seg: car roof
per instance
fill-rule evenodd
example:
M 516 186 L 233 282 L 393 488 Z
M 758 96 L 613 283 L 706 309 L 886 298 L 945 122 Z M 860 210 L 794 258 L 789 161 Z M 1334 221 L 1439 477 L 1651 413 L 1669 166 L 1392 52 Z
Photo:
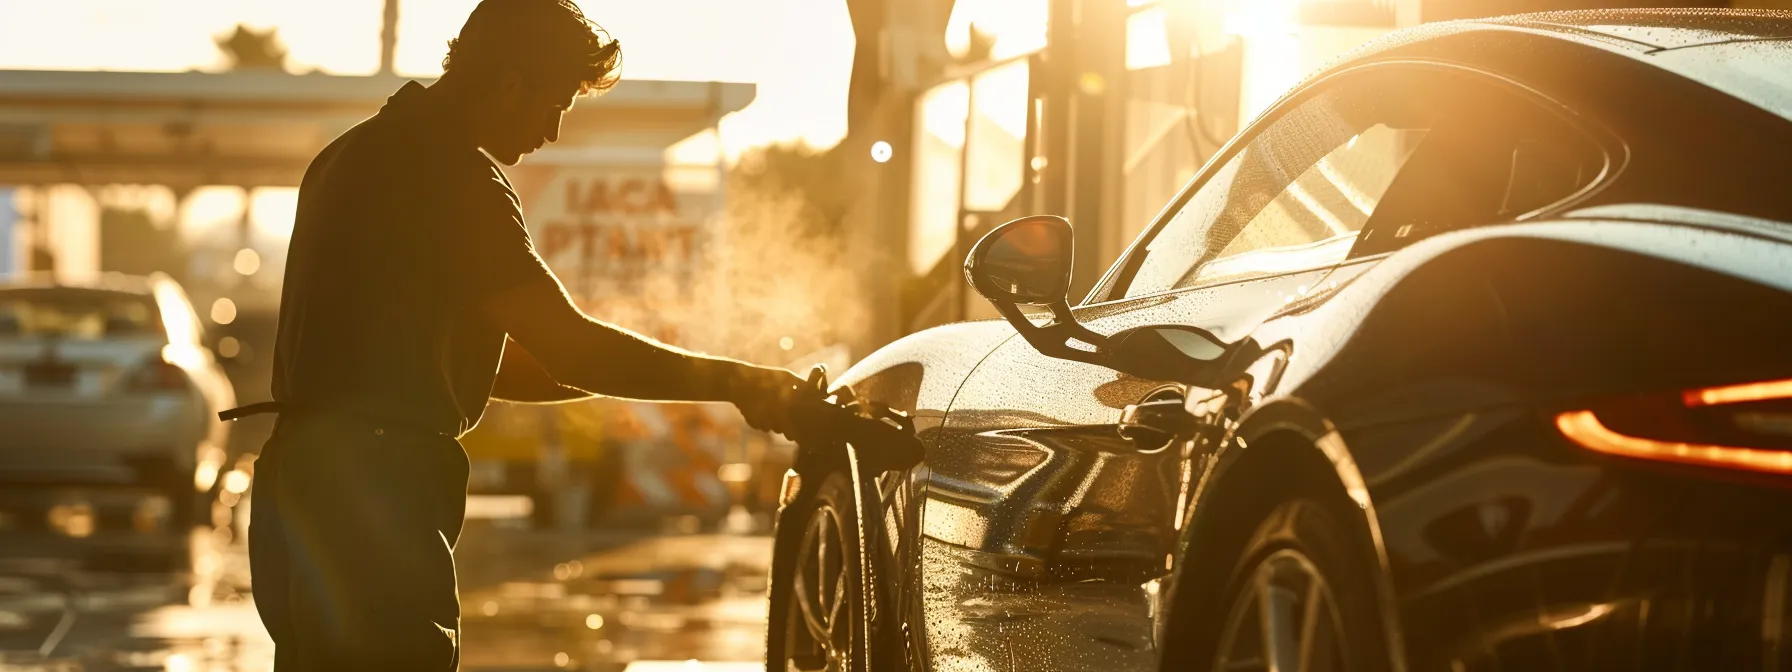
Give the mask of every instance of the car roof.
M 1712 9 L 1621 9 L 1560 11 L 1430 23 L 1396 31 L 1339 56 L 1308 78 L 1298 90 L 1328 74 L 1387 57 L 1426 56 L 1449 38 L 1471 35 L 1478 40 L 1514 40 L 1539 37 L 1622 57 L 1652 67 L 1665 76 L 1701 84 L 1792 121 L 1792 11 Z M 1495 62 L 1471 64 L 1498 67 Z
M 71 276 L 42 273 L 32 273 L 0 283 L 0 292 L 23 290 L 50 290 L 61 289 L 97 292 L 107 292 L 146 296 L 152 295 L 157 284 L 168 281 L 164 276 L 139 276 L 116 273 Z
M 1623 47 L 1613 50 L 1667 73 L 1707 86 L 1792 121 L 1792 12 L 1763 10 L 1665 9 L 1632 9 L 1628 10 L 1594 10 L 1520 15 L 1490 20 L 1485 23 L 1548 33 L 1582 41 L 1594 40 Z
M 1433 22 L 1398 30 L 1369 41 L 1330 60 L 1303 81 L 1306 85 L 1332 72 L 1393 55 L 1405 53 L 1423 56 L 1430 50 L 1426 44 L 1466 34 L 1482 39 L 1519 39 L 1522 34 L 1603 51 L 1626 54 L 1648 64 L 1643 56 L 1697 47 L 1754 43 L 1792 43 L 1792 11 L 1712 9 L 1618 9 L 1558 11 Z
M 1768 10 L 1690 9 L 1612 9 L 1545 12 L 1475 20 L 1479 23 L 1536 29 L 1567 36 L 1621 41 L 1641 50 L 1652 51 L 1725 43 L 1792 38 L 1792 12 Z

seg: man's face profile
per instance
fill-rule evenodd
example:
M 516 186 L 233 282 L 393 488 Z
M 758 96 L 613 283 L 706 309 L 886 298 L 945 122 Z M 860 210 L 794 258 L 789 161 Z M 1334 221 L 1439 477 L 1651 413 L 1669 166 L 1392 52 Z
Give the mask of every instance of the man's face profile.
M 446 84 L 470 108 L 474 142 L 495 160 L 505 165 L 515 165 L 521 157 L 559 139 L 561 118 L 578 95 L 604 92 L 616 83 L 621 54 L 620 44 L 585 16 L 571 0 L 481 0 L 456 38 L 449 41 L 449 52 L 443 62 L 444 76 L 438 83 Z
M 481 140 L 481 148 L 503 165 L 515 165 L 522 156 L 558 140 L 562 115 L 572 107 L 579 90 L 577 82 L 563 84 L 537 81 L 511 72 L 500 77 L 489 105 L 489 130 Z

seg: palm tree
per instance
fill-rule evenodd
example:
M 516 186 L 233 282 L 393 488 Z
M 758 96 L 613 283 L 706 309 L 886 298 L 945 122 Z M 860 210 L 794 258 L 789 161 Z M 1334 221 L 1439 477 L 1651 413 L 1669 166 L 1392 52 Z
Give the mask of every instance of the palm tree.
M 277 36 L 277 28 L 270 28 L 265 31 L 258 31 L 239 23 L 230 35 L 214 39 L 217 45 L 230 61 L 229 70 L 284 70 L 287 50 Z

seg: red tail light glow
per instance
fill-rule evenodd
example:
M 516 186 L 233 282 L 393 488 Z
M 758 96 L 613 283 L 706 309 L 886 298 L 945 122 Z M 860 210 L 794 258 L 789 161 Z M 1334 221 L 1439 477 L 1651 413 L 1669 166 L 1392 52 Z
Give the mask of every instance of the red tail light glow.
M 1690 390 L 1682 394 L 1684 402 L 1687 407 L 1722 405 L 1747 402 L 1792 398 L 1792 379 Z
M 1709 467 L 1792 475 L 1792 379 L 1687 390 L 1675 398 L 1667 395 L 1627 398 L 1596 404 L 1592 408 L 1559 413 L 1554 420 L 1562 435 L 1584 448 L 1604 454 Z
M 1624 435 L 1613 431 L 1603 425 L 1592 411 L 1574 411 L 1557 415 L 1556 424 L 1562 433 L 1581 446 L 1599 452 L 1616 455 L 1707 466 L 1736 468 L 1766 472 L 1792 474 L 1792 452 L 1662 441 Z

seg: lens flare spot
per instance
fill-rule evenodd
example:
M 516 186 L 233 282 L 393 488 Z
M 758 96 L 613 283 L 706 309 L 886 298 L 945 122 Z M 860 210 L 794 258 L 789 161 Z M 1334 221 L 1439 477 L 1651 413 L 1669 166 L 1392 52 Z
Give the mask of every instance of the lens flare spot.
M 210 314 L 213 321 L 218 324 L 225 325 L 232 323 L 236 319 L 238 312 L 236 304 L 230 299 L 221 297 L 214 302 L 211 308 Z
M 225 474 L 222 481 L 224 489 L 230 493 L 239 494 L 245 493 L 250 484 L 250 477 L 242 471 L 233 469 Z
M 237 252 L 233 261 L 233 267 L 236 272 L 245 276 L 254 275 L 261 267 L 261 258 L 255 250 L 245 247 Z

